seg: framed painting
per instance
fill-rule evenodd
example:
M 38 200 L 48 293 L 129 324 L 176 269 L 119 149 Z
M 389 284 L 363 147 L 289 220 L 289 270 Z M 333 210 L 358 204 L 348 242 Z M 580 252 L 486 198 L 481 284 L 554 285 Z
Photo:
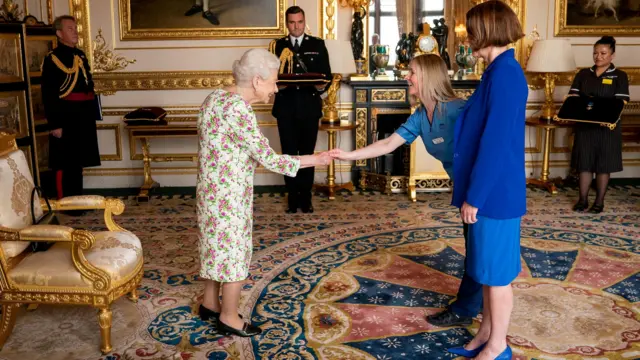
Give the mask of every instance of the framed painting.
M 640 1 L 632 0 L 625 1 L 613 0 L 556 0 L 555 33 L 556 36 L 583 36 L 598 37 L 603 35 L 622 36 L 640 36 Z
M 0 36 L 0 83 L 19 82 L 25 80 L 24 79 L 20 41 L 20 34 L 2 33 Z
M 41 66 L 46 55 L 57 46 L 57 38 L 54 34 L 53 36 L 28 36 L 26 40 L 26 60 L 29 73 L 29 76 L 34 77 L 41 76 Z
M 0 127 L 6 128 L 10 129 L 16 133 L 16 138 L 22 138 L 29 135 L 27 112 L 26 106 L 25 91 L 8 91 L 6 92 L 0 92 Z
M 33 116 L 34 124 L 36 126 L 48 123 L 47 122 L 42 98 L 41 85 L 31 85 L 31 100 Z
M 284 17 L 286 0 L 240 0 L 228 1 L 192 0 L 179 1 L 171 0 L 119 0 L 119 5 L 121 40 L 160 40 L 183 39 L 242 38 L 275 38 L 286 34 L 285 18 Z

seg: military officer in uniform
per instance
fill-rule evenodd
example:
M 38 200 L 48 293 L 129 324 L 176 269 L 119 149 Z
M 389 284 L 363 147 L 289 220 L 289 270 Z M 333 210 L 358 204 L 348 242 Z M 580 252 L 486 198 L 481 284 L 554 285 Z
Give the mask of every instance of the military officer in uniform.
M 277 120 L 278 129 L 283 153 L 290 155 L 309 155 L 314 153 L 317 138 L 319 122 L 322 116 L 322 102 L 321 95 L 326 89 L 326 84 L 313 86 L 290 85 L 285 87 L 280 86 L 280 90 L 275 97 L 272 114 Z M 293 73 L 314 73 L 323 74 L 327 80 L 331 80 L 331 73 L 328 52 L 322 39 L 305 34 L 305 13 L 299 6 L 292 6 L 286 10 L 286 23 L 290 35 L 273 41 L 270 47 L 274 54 L 282 59 L 283 50 L 288 49 L 292 53 L 291 60 Z M 312 213 L 311 191 L 314 179 L 314 168 L 301 169 L 296 178 L 285 176 L 285 182 L 288 194 L 288 204 L 287 213 L 295 213 L 299 207 L 304 213 Z
M 58 46 L 45 57 L 42 66 L 42 97 L 50 134 L 49 139 L 49 161 L 51 169 L 55 171 L 57 195 L 59 199 L 64 196 L 82 195 L 83 191 L 83 168 L 101 165 L 95 121 L 101 118 L 100 110 L 96 97 L 89 64 L 84 52 L 77 48 L 78 38 L 76 20 L 71 16 L 66 15 L 56 18 L 53 25 L 58 39 Z

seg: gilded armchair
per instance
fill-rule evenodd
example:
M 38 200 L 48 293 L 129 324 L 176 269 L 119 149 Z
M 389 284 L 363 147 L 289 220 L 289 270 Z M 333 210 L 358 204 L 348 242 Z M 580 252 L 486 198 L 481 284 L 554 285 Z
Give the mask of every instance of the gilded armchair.
M 117 199 L 109 199 L 99 196 L 78 196 L 49 201 L 54 210 L 104 210 L 104 218 L 108 231 L 94 232 L 58 225 L 33 225 L 31 213 L 31 192 L 34 186 L 28 163 L 23 152 L 18 149 L 13 135 L 0 132 L 0 303 L 2 307 L 2 316 L 0 326 L 0 348 L 4 345 L 15 323 L 16 308 L 22 305 L 28 305 L 32 308 L 40 304 L 73 305 L 88 305 L 98 309 L 98 319 L 101 331 L 101 351 L 106 354 L 112 350 L 111 341 L 112 302 L 126 294 L 132 302 L 137 300 L 136 290 L 143 275 L 143 262 L 142 249 L 139 238 L 114 223 L 112 215 L 120 215 L 124 210 L 124 203 Z M 31 252 L 30 242 L 54 242 L 47 251 Z M 43 199 L 39 199 L 34 208 L 36 218 L 40 218 L 45 208 Z

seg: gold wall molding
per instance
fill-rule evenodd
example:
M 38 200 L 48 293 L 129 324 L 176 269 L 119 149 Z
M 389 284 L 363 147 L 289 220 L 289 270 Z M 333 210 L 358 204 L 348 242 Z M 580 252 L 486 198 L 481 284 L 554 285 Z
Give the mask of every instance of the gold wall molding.
M 112 94 L 118 91 L 163 90 L 202 89 L 212 89 L 224 86 L 231 86 L 234 82 L 232 75 L 230 71 L 177 71 L 173 72 L 125 72 L 99 73 L 95 75 L 96 89 L 99 93 Z
M 321 0 L 320 3 L 320 11 L 321 17 L 320 21 L 321 25 L 321 32 L 320 37 L 326 39 L 336 39 L 335 31 L 337 14 L 337 0 Z
M 125 69 L 128 65 L 136 62 L 136 59 L 130 60 L 126 59 L 123 55 L 116 55 L 113 51 L 109 49 L 107 44 L 102 34 L 102 29 L 99 29 L 93 47 L 93 54 L 94 64 L 92 70 L 98 72 L 107 72 Z
M 87 58 L 92 69 L 94 68 L 90 31 L 90 15 L 89 0 L 69 0 L 69 7 L 71 15 L 75 17 L 78 31 L 78 47 L 84 51 Z M 94 79 L 94 81 L 99 79 Z
M 83 175 L 88 176 L 144 176 L 144 170 L 142 167 L 138 168 L 132 168 L 128 167 L 126 168 L 87 168 L 83 169 Z M 197 174 L 197 166 L 177 167 L 157 167 L 153 166 L 153 175 L 193 175 Z M 336 172 L 347 173 L 352 171 L 352 166 L 345 164 L 336 164 L 335 166 Z M 256 169 L 256 173 L 261 174 L 274 174 L 272 171 L 268 170 L 261 166 Z M 327 173 L 327 167 L 317 167 L 315 172 L 320 173 Z
M 101 161 L 122 161 L 122 141 L 120 129 L 120 124 L 97 124 L 97 130 L 110 130 L 114 132 L 114 137 L 116 150 L 116 154 L 100 154 Z

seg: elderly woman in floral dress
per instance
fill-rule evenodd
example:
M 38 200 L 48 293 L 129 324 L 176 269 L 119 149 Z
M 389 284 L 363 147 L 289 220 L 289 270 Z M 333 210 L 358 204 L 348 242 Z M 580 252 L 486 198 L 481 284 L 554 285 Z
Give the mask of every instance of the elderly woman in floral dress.
M 265 49 L 253 49 L 246 52 L 233 66 L 234 86 L 213 91 L 205 100 L 202 106 L 198 121 L 199 145 L 197 189 L 197 209 L 199 233 L 201 266 L 200 275 L 205 281 L 204 301 L 199 308 L 199 315 L 204 320 L 216 320 L 218 331 L 226 335 L 232 334 L 247 337 L 261 333 L 261 329 L 245 322 L 237 315 L 242 283 L 247 277 L 252 254 L 253 180 L 255 170 L 260 165 L 276 173 L 294 176 L 300 168 L 328 164 L 331 158 L 327 154 L 300 156 L 279 155 L 272 149 L 260 130 L 251 104 L 260 102 L 267 103 L 272 95 L 278 91 L 276 85 L 279 60 Z M 218 298 L 222 287 L 222 305 Z

